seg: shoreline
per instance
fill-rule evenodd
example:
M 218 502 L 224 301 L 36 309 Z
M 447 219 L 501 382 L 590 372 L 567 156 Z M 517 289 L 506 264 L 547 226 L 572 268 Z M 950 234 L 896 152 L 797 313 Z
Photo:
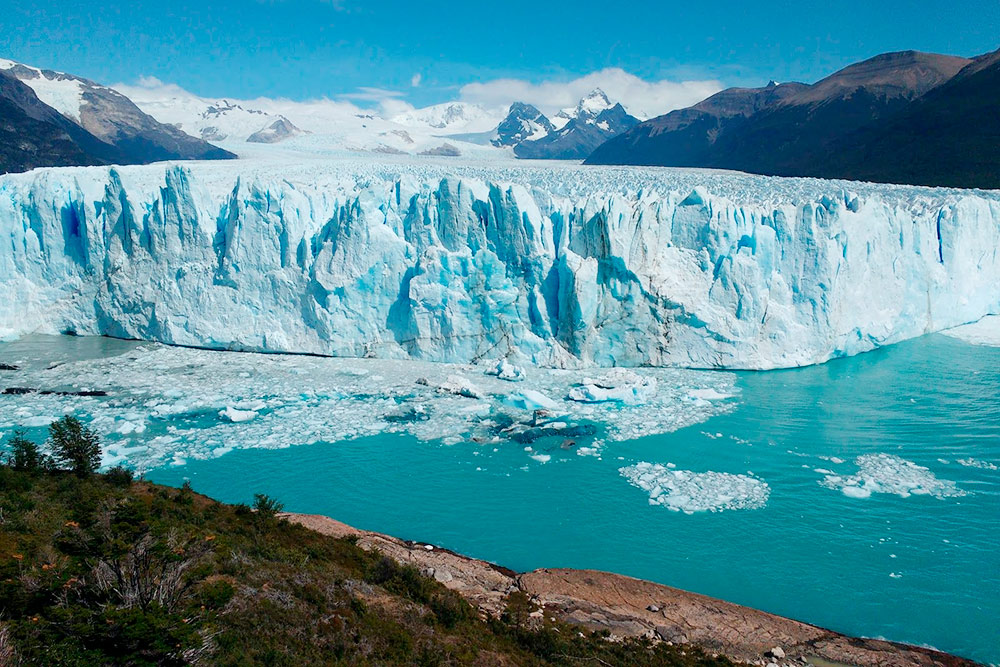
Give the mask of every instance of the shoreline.
M 608 630 L 612 638 L 643 637 L 680 645 L 688 644 L 746 663 L 772 667 L 809 664 L 824 667 L 853 664 L 859 667 L 892 667 L 919 666 L 966 667 L 980 663 L 932 649 L 879 639 L 857 638 L 784 617 L 691 592 L 622 575 L 591 570 L 545 568 L 523 573 L 422 542 L 408 541 L 375 532 L 361 530 L 323 515 L 284 513 L 283 518 L 330 537 L 354 538 L 363 550 L 377 550 L 400 564 L 411 565 L 464 597 L 483 614 L 497 616 L 505 609 L 505 599 L 510 593 L 523 592 L 538 608 L 532 617 L 549 616 L 596 631 Z

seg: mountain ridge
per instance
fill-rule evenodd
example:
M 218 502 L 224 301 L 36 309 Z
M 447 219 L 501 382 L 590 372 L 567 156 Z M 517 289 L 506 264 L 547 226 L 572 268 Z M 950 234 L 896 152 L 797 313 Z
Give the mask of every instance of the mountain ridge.
M 994 180 L 908 178 L 905 171 L 886 168 L 885 175 L 848 161 L 848 154 L 856 161 L 871 153 L 858 147 L 858 141 L 875 141 L 896 116 L 910 110 L 915 103 L 955 79 L 970 66 L 988 69 L 996 64 L 960 57 L 904 51 L 884 54 L 848 66 L 812 84 L 773 84 L 757 89 L 727 89 L 691 107 L 651 119 L 598 147 L 586 160 L 586 164 L 615 164 L 723 168 L 767 175 L 848 178 L 864 173 L 869 179 L 928 185 L 961 185 L 984 182 L 1000 184 Z M 910 152 L 911 159 L 926 161 L 933 159 L 929 150 Z M 972 127 L 963 131 L 976 133 Z M 851 150 L 838 156 L 848 146 Z
M 60 166 L 106 164 L 142 164 L 169 159 L 230 159 L 235 155 L 182 132 L 178 128 L 161 123 L 142 111 L 128 98 L 113 89 L 74 75 L 34 67 L 8 60 L 0 60 L 0 72 L 5 82 L 1 91 L 8 114 L 4 142 L 4 160 L 0 164 L 0 170 L 9 171 L 40 166 Z M 33 137 L 40 131 L 52 148 L 55 140 L 62 148 L 58 151 L 40 151 L 30 145 Z M 73 148 L 63 139 L 55 139 L 63 132 L 77 148 Z

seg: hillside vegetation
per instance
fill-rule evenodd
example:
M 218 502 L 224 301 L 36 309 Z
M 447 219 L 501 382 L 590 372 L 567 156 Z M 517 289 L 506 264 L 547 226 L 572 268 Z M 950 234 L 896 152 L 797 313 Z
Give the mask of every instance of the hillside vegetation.
M 41 448 L 17 435 L 5 443 L 11 454 L 0 468 L 0 665 L 162 665 L 445 664 L 729 665 L 694 650 L 643 641 L 611 642 L 603 635 L 531 617 L 533 606 L 522 593 L 510 596 L 502 618 L 483 618 L 457 593 L 379 554 L 364 551 L 351 540 L 328 537 L 280 519 L 281 504 L 265 496 L 256 496 L 253 506 L 220 504 L 185 487 L 176 489 L 133 480 L 130 471 L 120 468 L 96 475 L 93 434 L 70 417 L 53 426 L 49 443 Z

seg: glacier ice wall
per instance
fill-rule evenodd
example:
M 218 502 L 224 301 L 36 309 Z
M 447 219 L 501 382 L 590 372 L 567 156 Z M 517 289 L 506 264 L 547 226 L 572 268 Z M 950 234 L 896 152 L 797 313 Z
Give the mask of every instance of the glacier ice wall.
M 817 363 L 1000 313 L 1000 196 L 984 193 L 650 170 L 369 168 L 333 163 L 298 168 L 240 164 L 39 170 L 0 178 L 0 335 L 67 330 L 201 347 L 464 362 L 510 357 L 550 366 L 671 365 L 760 369 Z

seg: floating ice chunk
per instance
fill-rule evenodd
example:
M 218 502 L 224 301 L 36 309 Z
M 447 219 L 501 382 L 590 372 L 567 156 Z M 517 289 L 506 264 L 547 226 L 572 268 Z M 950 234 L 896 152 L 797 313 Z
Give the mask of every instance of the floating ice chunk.
M 238 423 L 250 421 L 258 416 L 258 412 L 251 410 L 240 410 L 233 406 L 228 406 L 219 412 L 220 417 L 234 423 Z
M 552 409 L 557 407 L 557 403 L 539 391 L 530 389 L 524 390 L 510 395 L 505 402 L 517 408 L 532 411 L 544 409 Z
M 551 459 L 551 455 L 541 453 L 537 453 L 530 456 L 532 459 L 541 463 L 548 463 Z
M 734 397 L 732 396 L 734 395 L 720 392 L 713 388 L 703 388 L 689 391 L 688 396 L 694 399 L 709 400 L 720 400 Z
M 770 494 L 770 488 L 764 481 L 754 476 L 710 471 L 701 473 L 683 470 L 671 469 L 663 465 L 643 462 L 622 468 L 618 471 L 633 485 L 649 493 L 649 504 L 663 506 L 673 511 L 679 511 L 689 514 L 702 511 L 717 511 L 741 509 L 757 509 L 765 506 Z
M 134 433 L 141 433 L 145 432 L 146 428 L 145 422 L 140 420 L 130 421 L 126 420 L 121 422 L 116 431 L 122 435 L 126 435 Z
M 652 377 L 643 377 L 627 369 L 615 368 L 598 379 L 584 378 L 581 385 L 571 388 L 567 396 L 570 400 L 586 403 L 594 403 L 612 401 L 634 404 L 642 403 L 655 393 L 657 385 L 656 379 Z
M 1000 466 L 991 462 L 976 459 L 969 457 L 971 458 L 959 459 L 956 462 L 965 467 L 975 468 L 993 471 L 1000 469 Z
M 448 376 L 446 380 L 437 387 L 439 392 L 457 395 L 469 398 L 480 399 L 484 396 L 483 392 L 475 385 L 465 378 L 457 374 Z
M 488 372 L 489 375 L 493 375 L 503 380 L 512 381 L 523 381 L 526 377 L 526 372 L 524 368 L 510 362 L 505 359 L 500 359 L 492 371 Z
M 844 485 L 842 489 L 843 495 L 853 498 L 867 498 L 871 496 L 872 492 L 871 490 L 863 486 Z M 837 481 L 834 483 L 840 483 L 843 478 L 836 477 L 829 479 Z
M 1000 347 L 1000 315 L 985 316 L 977 322 L 949 329 L 942 332 L 946 335 L 974 345 Z
M 820 483 L 828 488 L 839 490 L 845 495 L 852 498 L 868 498 L 874 493 L 894 494 L 904 498 L 914 495 L 931 495 L 938 498 L 952 497 L 966 494 L 951 481 L 938 479 L 929 469 L 894 455 L 881 453 L 862 455 L 854 460 L 859 469 L 857 474 L 849 476 L 835 475 L 827 475 Z
M 46 415 L 41 415 L 19 420 L 18 422 L 20 426 L 32 428 L 33 427 L 40 427 L 47 426 L 56 421 L 58 417 Z

